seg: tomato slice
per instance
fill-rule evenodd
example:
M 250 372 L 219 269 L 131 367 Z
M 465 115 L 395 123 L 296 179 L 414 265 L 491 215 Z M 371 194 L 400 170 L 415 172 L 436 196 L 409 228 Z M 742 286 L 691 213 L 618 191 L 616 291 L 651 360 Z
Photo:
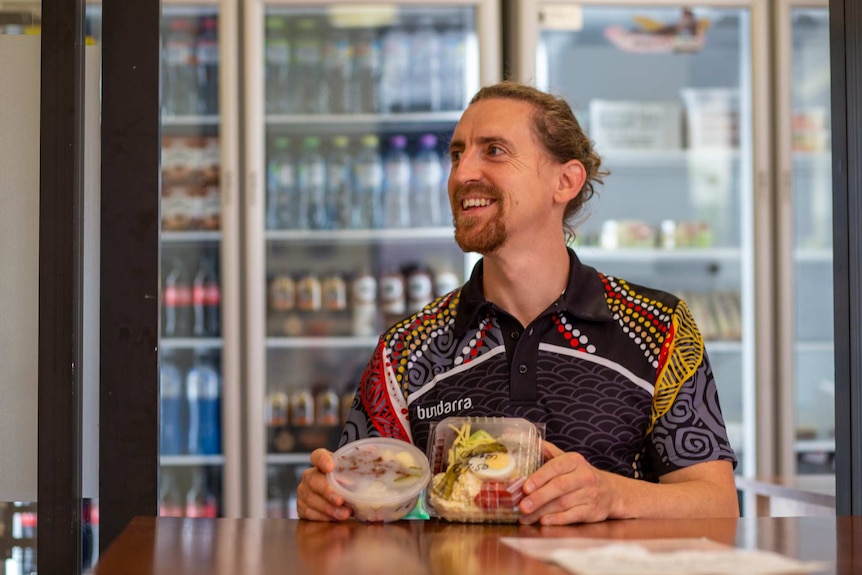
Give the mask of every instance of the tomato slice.
M 487 482 L 483 484 L 478 493 L 474 499 L 474 503 L 480 508 L 485 509 L 514 508 L 524 495 L 521 489 L 524 481 L 518 481 L 509 484 L 498 482 Z

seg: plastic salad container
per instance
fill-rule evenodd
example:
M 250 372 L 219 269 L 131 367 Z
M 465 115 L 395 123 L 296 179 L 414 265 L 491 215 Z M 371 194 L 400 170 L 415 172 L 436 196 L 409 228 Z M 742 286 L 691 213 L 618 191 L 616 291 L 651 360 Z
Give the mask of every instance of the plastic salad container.
M 346 444 L 334 453 L 335 469 L 327 475 L 328 482 L 336 492 L 344 498 L 346 506 L 352 510 L 356 519 L 368 522 L 386 522 L 400 520 L 413 509 L 430 478 L 428 461 L 423 452 L 410 443 L 392 438 L 367 438 Z
M 428 449 L 432 478 L 425 495 L 425 506 L 431 516 L 453 521 L 515 523 L 521 514 L 517 506 L 523 496 L 522 486 L 526 480 L 542 463 L 542 440 L 544 436 L 544 424 L 537 425 L 521 418 L 450 417 L 441 421 L 431 430 Z

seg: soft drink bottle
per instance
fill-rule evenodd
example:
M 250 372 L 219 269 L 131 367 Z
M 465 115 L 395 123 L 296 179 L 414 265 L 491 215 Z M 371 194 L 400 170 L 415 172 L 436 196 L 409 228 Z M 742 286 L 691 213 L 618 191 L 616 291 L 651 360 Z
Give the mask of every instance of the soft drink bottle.
M 348 32 L 343 29 L 334 28 L 327 33 L 324 44 L 322 57 L 323 63 L 324 81 L 322 85 L 323 109 L 331 113 L 341 114 L 353 111 L 352 96 L 350 85 L 353 61 L 352 53 L 353 49 Z
M 265 21 L 264 57 L 265 63 L 265 105 L 267 113 L 284 113 L 288 112 L 291 51 L 291 46 L 286 23 L 282 17 L 276 16 L 268 16 Z
M 192 304 L 192 290 L 186 269 L 181 259 L 174 259 L 166 277 L 163 294 L 163 321 L 162 327 L 164 337 L 187 337 L 191 335 Z
M 442 169 L 439 155 L 437 151 L 437 137 L 433 134 L 425 134 L 420 137 L 418 151 L 414 156 L 412 164 L 413 180 L 413 189 L 411 195 L 413 202 L 412 210 L 413 224 L 417 226 L 439 226 L 443 223 L 440 211 L 440 191 L 442 176 Z
M 199 337 L 217 337 L 220 333 L 220 303 L 221 295 L 218 277 L 211 259 L 207 257 L 202 257 L 193 283 L 192 296 L 193 315 L 194 319 L 193 334 Z
M 404 112 L 408 110 L 408 91 L 411 46 L 409 37 L 402 27 L 391 27 L 383 33 L 381 42 L 382 58 L 382 67 L 380 85 L 380 98 L 382 111 L 392 113 Z
M 291 79 L 292 95 L 290 99 L 290 111 L 294 113 L 313 113 L 322 111 L 322 103 L 320 95 L 322 54 L 323 50 L 322 33 L 317 18 L 308 17 L 297 20 L 291 64 L 292 79 Z
M 402 228 L 410 226 L 410 204 L 411 166 L 410 158 L 407 152 L 407 139 L 404 135 L 398 134 L 390 137 L 389 148 L 384 159 L 384 188 L 383 192 L 384 212 L 384 226 L 390 228 Z
M 329 217 L 332 227 L 339 229 L 349 228 L 351 223 L 351 210 L 353 199 L 353 162 L 349 150 L 349 141 L 347 136 L 339 135 L 332 138 L 330 149 L 326 162 L 326 197 L 325 202 L 329 210 Z
M 353 45 L 352 87 L 353 95 L 352 101 L 355 113 L 376 113 L 380 111 L 380 101 L 379 97 L 381 70 L 381 40 L 373 28 L 362 28 L 355 35 Z
M 174 481 L 173 475 L 169 472 L 163 470 L 160 481 L 159 500 L 159 515 L 163 517 L 182 517 L 184 514 L 184 505 L 179 491 Z
M 185 449 L 185 439 L 187 435 L 184 424 L 184 399 L 183 378 L 172 357 L 168 355 L 163 355 L 160 367 L 160 401 L 161 405 L 160 426 L 160 454 L 165 455 L 182 455 Z
M 186 378 L 186 394 L 188 410 L 188 453 L 194 455 L 212 455 L 219 454 L 221 450 L 220 435 L 220 379 L 211 359 L 202 353 L 197 353 L 193 367 L 189 371 Z
M 291 147 L 291 140 L 286 137 L 277 137 L 274 141 L 269 156 L 267 167 L 267 186 L 266 225 L 267 229 L 282 229 L 296 227 L 297 221 L 295 207 L 291 205 L 296 195 L 296 182 L 295 167 Z
M 201 19 L 199 29 L 196 48 L 197 70 L 197 78 L 199 89 L 200 114 L 218 115 L 219 76 L 219 58 L 217 20 L 214 16 L 208 16 Z
M 170 21 L 169 30 L 165 36 L 163 105 L 165 115 L 186 115 L 199 113 L 199 88 L 197 82 L 195 44 L 192 21 L 187 18 L 175 18 Z
M 382 204 L 383 167 L 379 149 L 379 138 L 373 134 L 367 134 L 360 139 L 361 146 L 355 157 L 354 166 L 354 178 L 353 227 L 365 229 L 380 227 Z
M 307 136 L 302 140 L 301 151 L 297 165 L 298 189 L 296 210 L 298 214 L 297 228 L 325 229 L 330 227 L 327 215 L 327 207 L 325 201 L 325 188 L 326 166 L 320 150 L 321 139 L 317 136 Z
M 409 88 L 409 108 L 414 111 L 426 112 L 431 111 L 439 111 L 441 107 L 440 69 L 442 50 L 441 37 L 430 21 L 424 18 L 410 36 L 410 73 L 406 84 Z
M 215 518 L 218 514 L 217 510 L 218 506 L 216 498 L 207 485 L 203 469 L 198 469 L 194 475 L 193 483 L 186 495 L 185 516 L 192 517 Z

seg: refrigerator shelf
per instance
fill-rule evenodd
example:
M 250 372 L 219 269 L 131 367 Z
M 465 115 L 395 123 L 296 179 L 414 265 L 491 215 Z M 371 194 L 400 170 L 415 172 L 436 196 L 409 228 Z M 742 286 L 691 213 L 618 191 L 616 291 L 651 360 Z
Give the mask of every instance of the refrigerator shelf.
M 220 466 L 224 464 L 224 455 L 208 455 L 204 456 L 194 455 L 162 455 L 160 458 L 160 465 L 164 467 L 184 467 L 213 466 Z
M 450 240 L 454 242 L 454 228 L 440 228 L 371 229 L 363 230 L 270 230 L 266 232 L 266 240 L 275 242 L 338 243 L 356 242 L 369 243 L 404 241 Z
M 161 241 L 164 243 L 177 243 L 190 242 L 188 243 L 219 242 L 222 238 L 222 231 L 196 231 L 163 231 L 161 234 Z
M 310 466 L 310 453 L 300 452 L 295 453 L 289 453 L 267 454 L 266 457 L 266 463 L 272 465 L 295 465 L 300 464 Z
M 372 349 L 377 344 L 378 336 L 346 336 L 342 337 L 270 337 L 266 339 L 266 347 L 269 349 L 304 349 L 363 348 Z
M 711 148 L 697 149 L 634 150 L 616 149 L 604 149 L 597 145 L 596 150 L 603 160 L 603 164 L 615 169 L 632 168 L 645 168 L 662 170 L 670 168 L 683 169 L 688 168 L 690 162 L 695 161 L 701 162 L 707 160 L 725 161 L 729 160 L 734 162 L 740 160 L 740 153 L 738 149 Z
M 723 340 L 708 340 L 704 342 L 708 353 L 713 354 L 721 353 L 738 354 L 742 352 L 743 346 L 741 341 Z
M 218 126 L 221 118 L 217 115 L 193 115 L 167 116 L 163 115 L 161 119 L 161 123 L 163 127 L 187 127 L 210 126 Z
M 374 127 L 385 126 L 402 127 L 407 124 L 454 124 L 459 120 L 462 112 L 458 111 L 369 114 L 270 114 L 265 116 L 265 121 L 268 126 L 305 126 L 317 128 L 329 125 L 333 125 L 343 130 L 345 126 L 358 127 Z
M 606 249 L 589 246 L 576 247 L 577 254 L 585 261 L 620 262 L 636 261 L 641 263 L 648 262 L 687 262 L 700 265 L 707 263 L 738 263 L 742 255 L 741 250 L 734 248 L 697 248 L 675 249 L 652 248 Z
M 831 264 L 833 259 L 833 253 L 831 249 L 802 248 L 794 251 L 794 261 L 801 263 L 818 263 Z
M 163 337 L 160 340 L 160 346 L 162 350 L 175 349 L 198 349 L 202 350 L 220 348 L 223 346 L 223 340 L 220 338 L 194 337 L 171 338 Z

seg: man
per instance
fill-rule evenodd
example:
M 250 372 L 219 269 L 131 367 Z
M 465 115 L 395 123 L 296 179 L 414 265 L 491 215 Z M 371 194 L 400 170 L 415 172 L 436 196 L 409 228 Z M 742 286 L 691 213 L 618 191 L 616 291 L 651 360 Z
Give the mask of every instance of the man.
M 507 82 L 480 89 L 460 119 L 450 144 L 452 167 L 448 183 L 456 240 L 462 249 L 484 255 L 467 283 L 384 333 L 364 374 L 341 442 L 372 435 L 399 437 L 425 449 L 430 423 L 451 416 L 515 416 L 546 424 L 545 463 L 526 481 L 520 507 L 523 523 L 560 524 L 640 517 L 737 516 L 739 512 L 733 473 L 736 459 L 727 439 L 712 372 L 698 330 L 685 304 L 672 295 L 604 275 L 582 264 L 566 244 L 569 226 L 602 179 L 599 159 L 566 102 L 527 86 Z M 297 492 L 300 517 L 317 520 L 341 520 L 350 516 L 341 499 L 328 488 L 324 474 L 334 468 L 330 451 L 316 450 Z

